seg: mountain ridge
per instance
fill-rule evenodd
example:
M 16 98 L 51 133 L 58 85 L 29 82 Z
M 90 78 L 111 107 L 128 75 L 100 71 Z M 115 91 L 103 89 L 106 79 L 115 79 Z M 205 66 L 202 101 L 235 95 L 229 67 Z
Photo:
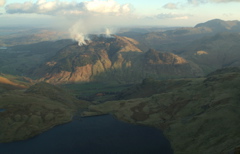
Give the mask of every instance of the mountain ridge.
M 114 36 L 115 38 L 94 37 L 87 45 L 79 46 L 76 44 L 69 45 L 58 52 L 54 57 L 47 61 L 38 68 L 33 70 L 33 74 L 38 77 L 41 77 L 40 81 L 45 81 L 53 83 L 82 82 L 109 80 L 115 80 L 121 82 L 139 82 L 148 75 L 158 76 L 160 74 L 167 76 L 172 76 L 176 75 L 181 76 L 192 76 L 201 75 L 201 70 L 196 66 L 189 63 L 183 58 L 171 53 L 162 53 L 152 49 L 147 52 L 144 52 L 137 47 L 138 42 L 132 39 L 126 37 Z M 191 70 L 188 72 L 185 70 Z

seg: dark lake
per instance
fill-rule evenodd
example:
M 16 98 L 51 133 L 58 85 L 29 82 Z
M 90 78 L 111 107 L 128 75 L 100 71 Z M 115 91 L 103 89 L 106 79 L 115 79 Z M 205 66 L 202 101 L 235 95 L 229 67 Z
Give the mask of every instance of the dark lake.
M 171 154 L 173 153 L 171 149 L 170 144 L 167 139 L 163 136 L 162 132 L 154 128 L 143 126 L 136 125 L 125 123 L 115 119 L 110 115 L 106 115 L 102 116 L 97 116 L 93 117 L 81 118 L 81 120 L 75 120 L 67 124 L 57 126 L 33 138 L 28 140 L 9 143 L 4 143 L 0 144 L 0 153 L 7 154 Z
M 0 107 L 0 112 L 6 111 L 4 110 L 6 109 L 1 109 Z

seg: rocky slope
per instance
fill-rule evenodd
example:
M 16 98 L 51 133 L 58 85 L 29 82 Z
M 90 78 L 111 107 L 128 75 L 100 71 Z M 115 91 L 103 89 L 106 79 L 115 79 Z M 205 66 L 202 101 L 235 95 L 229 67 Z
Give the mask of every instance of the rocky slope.
M 0 109 L 5 109 L 0 111 L 0 143 L 5 142 L 9 142 L 19 140 L 24 140 L 39 134 L 57 125 L 72 121 L 71 120 L 77 109 L 85 108 L 89 103 L 85 101 L 81 101 L 76 99 L 65 91 L 55 86 L 45 83 L 39 83 L 32 86 L 25 91 L 24 90 L 8 89 L 5 92 L 0 94 Z
M 120 83 L 133 82 L 138 82 L 147 76 L 151 76 L 160 78 L 177 77 L 198 76 L 202 74 L 201 70 L 195 65 L 176 55 L 169 53 L 162 53 L 154 50 L 150 50 L 147 52 L 143 52 L 136 46 L 138 42 L 132 39 L 125 37 L 115 36 L 111 38 L 95 37 L 87 45 L 79 46 L 76 43 L 68 46 L 59 51 L 55 56 L 33 71 L 34 76 L 41 77 L 41 80 L 52 83 L 86 82 L 91 81 L 116 81 Z
M 206 153 L 206 154 L 217 153 L 230 153 L 236 151 L 240 145 L 239 132 L 240 127 L 239 120 L 240 116 L 239 111 L 240 107 L 239 103 L 240 97 L 240 68 L 227 68 L 225 69 L 209 75 L 205 78 L 191 79 L 183 79 L 163 81 L 145 80 L 141 85 L 123 92 L 126 96 L 122 95 L 127 100 L 111 101 L 97 105 L 93 105 L 89 107 L 89 111 L 84 113 L 85 116 L 111 113 L 121 120 L 136 124 L 140 124 L 157 127 L 157 128 L 161 129 L 170 141 L 175 154 Z M 151 92 L 148 91 L 149 87 L 153 87 Z M 144 90 L 148 95 L 143 96 Z

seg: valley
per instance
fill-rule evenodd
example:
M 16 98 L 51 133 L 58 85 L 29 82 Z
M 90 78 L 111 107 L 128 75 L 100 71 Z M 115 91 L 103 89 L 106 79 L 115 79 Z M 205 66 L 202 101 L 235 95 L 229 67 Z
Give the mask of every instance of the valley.
M 88 117 L 109 114 L 113 115 L 118 120 L 137 125 L 149 126 L 161 130 L 170 142 L 172 149 L 176 154 L 205 153 L 230 153 L 239 154 L 240 142 L 239 108 L 240 93 L 240 21 L 226 21 L 215 19 L 198 24 L 194 27 L 178 28 L 157 28 L 123 29 L 116 34 L 110 36 L 91 34 L 85 44 L 81 45 L 77 42 L 67 38 L 64 32 L 56 32 L 39 29 L 27 33 L 24 29 L 20 30 L 27 34 L 17 33 L 12 30 L 2 30 L 0 46 L 5 47 L 0 49 L 0 143 L 4 143 L 28 139 L 44 132 L 57 125 L 71 122 L 75 116 Z

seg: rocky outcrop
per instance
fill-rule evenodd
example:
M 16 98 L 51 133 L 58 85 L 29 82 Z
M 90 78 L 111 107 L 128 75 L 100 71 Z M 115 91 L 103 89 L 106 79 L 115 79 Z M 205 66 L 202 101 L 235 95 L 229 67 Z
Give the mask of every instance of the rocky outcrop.
M 112 80 L 122 83 L 140 82 L 144 77 L 151 76 L 159 78 L 186 77 L 200 76 L 202 73 L 198 67 L 189 63 L 184 59 L 172 53 L 162 53 L 152 49 L 147 52 L 143 52 L 135 45 L 139 43 L 131 38 L 115 36 L 114 38 L 95 37 L 87 45 L 79 46 L 75 44 L 68 46 L 61 50 L 49 61 L 37 68 L 35 70 L 33 74 L 37 77 L 41 77 L 40 81 L 44 81 L 56 84 L 61 83 L 79 82 L 100 81 L 106 81 Z

